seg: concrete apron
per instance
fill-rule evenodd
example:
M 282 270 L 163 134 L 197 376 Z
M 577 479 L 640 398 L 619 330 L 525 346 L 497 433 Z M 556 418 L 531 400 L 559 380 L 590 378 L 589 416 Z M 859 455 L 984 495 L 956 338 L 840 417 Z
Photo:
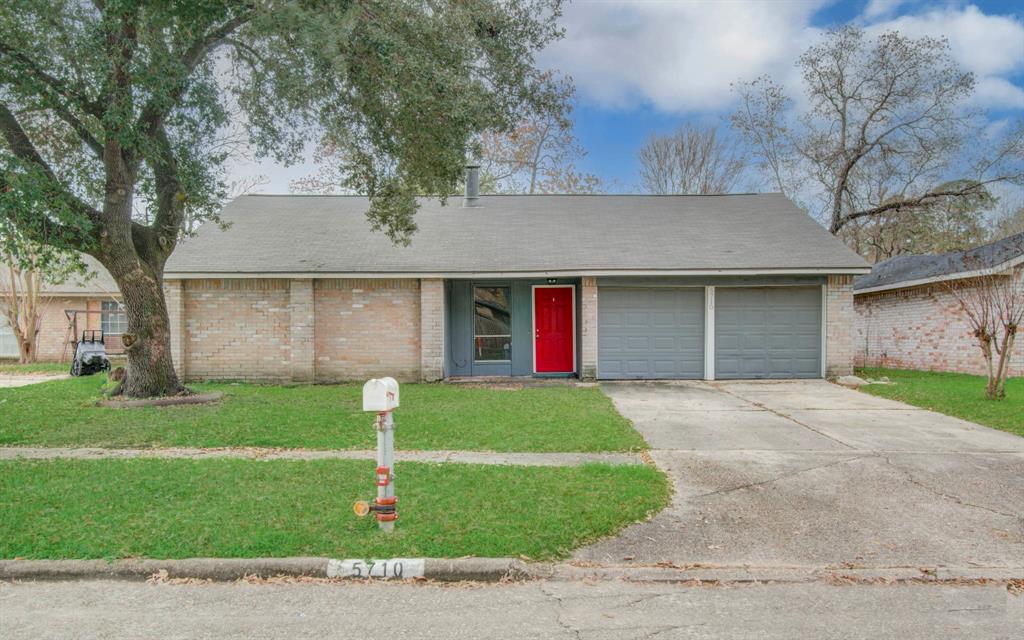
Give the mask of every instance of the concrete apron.
M 573 556 L 580 570 L 602 571 L 630 567 L 736 570 L 762 575 L 781 570 L 813 576 L 832 571 L 850 571 L 895 578 L 914 574 L 1024 579 L 1024 438 L 818 381 L 773 383 L 603 384 L 603 388 L 654 448 L 650 456 L 671 477 L 676 491 L 671 506 L 651 519 L 628 527 L 618 535 L 577 551 Z

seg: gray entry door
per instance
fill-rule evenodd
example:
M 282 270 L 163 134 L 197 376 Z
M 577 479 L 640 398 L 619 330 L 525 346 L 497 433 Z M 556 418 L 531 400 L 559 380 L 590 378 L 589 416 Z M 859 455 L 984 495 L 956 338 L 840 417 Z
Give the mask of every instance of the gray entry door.
M 598 377 L 608 379 L 645 379 L 681 378 L 698 379 L 703 377 L 704 347 L 704 290 L 700 288 L 685 288 L 603 287 L 599 289 L 598 308 Z
M 715 379 L 798 378 L 818 378 L 821 374 L 821 287 L 763 287 L 759 288 L 715 288 Z

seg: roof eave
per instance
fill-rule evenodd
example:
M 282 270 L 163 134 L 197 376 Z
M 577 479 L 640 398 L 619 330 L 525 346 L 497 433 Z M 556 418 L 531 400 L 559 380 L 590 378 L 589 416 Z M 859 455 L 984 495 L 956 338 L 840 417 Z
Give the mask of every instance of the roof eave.
M 270 278 L 301 278 L 320 279 L 343 278 L 384 279 L 409 278 L 525 278 L 570 277 L 641 276 L 708 276 L 731 275 L 860 275 L 870 273 L 870 267 L 815 267 L 811 268 L 713 269 L 564 269 L 513 271 L 394 271 L 318 272 L 298 271 L 272 272 L 268 271 L 248 272 L 235 271 L 229 272 L 203 271 L 167 271 L 164 275 L 165 279 L 247 279 Z
M 893 290 L 911 288 L 950 281 L 1001 274 L 1006 274 L 1018 266 L 1024 264 L 1024 254 L 989 268 L 958 272 L 925 278 L 901 281 L 859 289 L 854 289 L 854 295 L 868 294 Z

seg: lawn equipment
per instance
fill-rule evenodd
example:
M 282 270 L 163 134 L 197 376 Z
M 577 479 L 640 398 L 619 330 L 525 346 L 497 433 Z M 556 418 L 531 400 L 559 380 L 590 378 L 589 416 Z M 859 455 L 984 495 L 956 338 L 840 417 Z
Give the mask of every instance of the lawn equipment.
M 76 344 L 76 349 L 70 372 L 72 376 L 91 375 L 101 371 L 109 371 L 112 365 L 106 354 L 103 330 L 84 330 L 81 339 Z

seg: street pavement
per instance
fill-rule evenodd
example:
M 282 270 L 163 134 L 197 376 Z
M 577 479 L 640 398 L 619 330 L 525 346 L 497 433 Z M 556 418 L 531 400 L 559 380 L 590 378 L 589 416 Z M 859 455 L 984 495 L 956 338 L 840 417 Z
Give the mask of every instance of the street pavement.
M 1012 595 L 1004 585 L 954 586 L 908 584 L 886 585 L 785 584 L 746 586 L 639 584 L 624 582 L 532 582 L 490 586 L 383 584 L 155 584 L 115 581 L 0 584 L 0 637 L 10 640 L 45 638 L 158 638 L 162 640 L 207 638 L 284 639 L 306 638 L 413 639 L 571 639 L 575 640 L 716 638 L 805 639 L 860 638 L 1019 640 L 1024 629 L 1024 595 Z

